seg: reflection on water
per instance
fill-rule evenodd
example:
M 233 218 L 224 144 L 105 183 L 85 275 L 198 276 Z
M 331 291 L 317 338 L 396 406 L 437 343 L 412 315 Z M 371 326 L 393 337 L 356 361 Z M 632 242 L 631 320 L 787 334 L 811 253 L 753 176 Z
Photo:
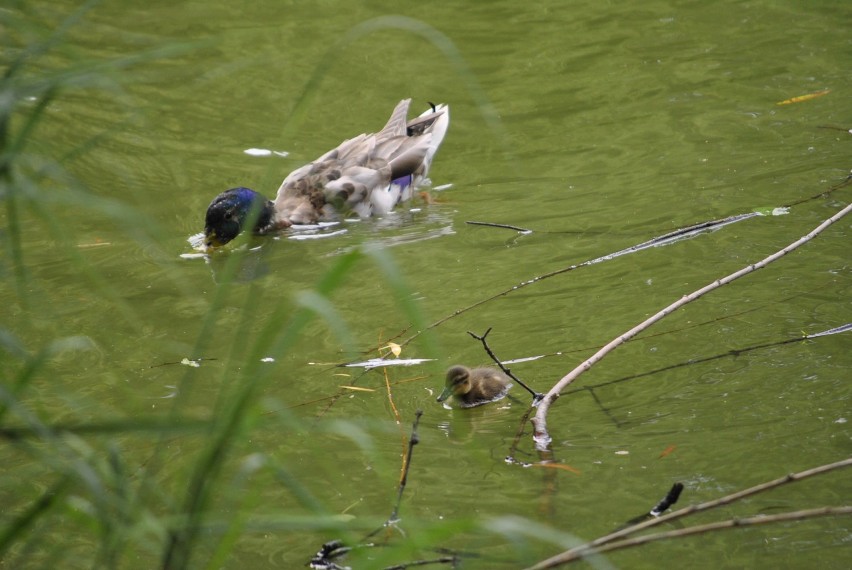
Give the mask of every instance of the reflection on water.
M 239 282 L 247 282 L 269 275 L 270 269 L 267 260 L 271 248 L 284 246 L 282 240 L 300 241 L 322 239 L 333 240 L 349 233 L 349 229 L 339 227 L 342 222 L 329 222 L 310 226 L 294 226 L 277 235 L 252 238 L 249 245 L 208 253 L 202 252 L 207 249 L 203 244 L 203 233 L 195 234 L 187 240 L 193 248 L 200 249 L 198 253 L 182 253 L 179 257 L 189 260 L 203 259 L 211 270 L 215 282 L 220 282 L 218 276 L 227 266 L 231 257 L 236 256 L 239 260 L 234 279 Z M 416 209 L 396 215 L 395 211 L 382 218 L 363 220 L 345 220 L 345 224 L 369 225 L 369 236 L 365 236 L 372 244 L 386 248 L 420 242 L 453 235 L 454 231 L 447 214 L 439 212 L 428 212 L 424 217 L 422 210 Z M 327 252 L 325 256 L 337 256 L 351 251 L 354 246 L 346 246 Z
M 448 406 L 445 402 L 439 406 L 451 413 L 450 419 L 437 422 L 437 428 L 441 431 L 448 441 L 455 443 L 466 443 L 475 442 L 477 437 L 482 438 L 504 435 L 505 426 L 518 418 L 512 410 L 524 409 L 514 407 L 512 399 L 506 399 L 505 402 L 491 404 L 474 408 L 461 408 Z

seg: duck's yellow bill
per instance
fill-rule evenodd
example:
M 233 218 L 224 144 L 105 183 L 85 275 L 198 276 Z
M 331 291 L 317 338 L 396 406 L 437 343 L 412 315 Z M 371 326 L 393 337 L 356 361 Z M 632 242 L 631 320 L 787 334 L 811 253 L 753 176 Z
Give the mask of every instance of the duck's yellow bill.
M 226 243 L 221 241 L 218 237 L 215 232 L 211 232 L 209 235 L 205 235 L 204 241 L 205 245 L 209 248 L 215 248 L 223 246 Z

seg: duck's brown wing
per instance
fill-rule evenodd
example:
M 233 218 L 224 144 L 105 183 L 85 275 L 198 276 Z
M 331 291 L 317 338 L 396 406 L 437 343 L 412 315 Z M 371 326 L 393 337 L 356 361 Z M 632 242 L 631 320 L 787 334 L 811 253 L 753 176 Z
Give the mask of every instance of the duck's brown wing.
M 290 173 L 279 187 L 275 203 L 277 215 L 297 224 L 310 223 L 335 216 L 335 206 L 356 211 L 360 216 L 369 216 L 376 210 L 384 214 L 395 205 L 396 199 L 383 196 L 371 200 L 372 192 L 390 189 L 392 181 L 410 175 L 425 175 L 430 161 L 446 130 L 446 119 L 436 142 L 433 132 L 446 108 L 426 113 L 410 121 L 406 119 L 411 99 L 404 99 L 397 104 L 384 127 L 376 134 L 362 134 L 347 140 L 309 164 L 301 167 Z

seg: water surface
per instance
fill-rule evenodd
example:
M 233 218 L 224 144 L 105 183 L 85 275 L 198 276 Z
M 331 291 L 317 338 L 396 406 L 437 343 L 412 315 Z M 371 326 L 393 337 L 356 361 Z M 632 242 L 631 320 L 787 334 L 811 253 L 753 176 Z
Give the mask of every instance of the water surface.
M 513 371 L 542 392 L 598 348 L 679 297 L 784 247 L 846 205 L 849 187 L 811 200 L 849 174 L 849 133 L 820 126 L 849 127 L 850 8 L 836 2 L 645 2 L 640 5 L 592 2 L 387 3 L 149 2 L 96 5 L 36 67 L 43 70 L 190 42 L 189 46 L 106 77 L 101 87 L 61 92 L 34 136 L 31 150 L 54 160 L 90 144 L 62 165 L 95 196 L 132 209 L 132 222 L 83 204 L 46 203 L 58 233 L 26 211 L 22 226 L 26 304 L 4 260 L 4 325 L 33 351 L 59 336 L 86 336 L 95 349 L 60 355 L 29 387 L 23 401 L 47 423 L 166 418 L 173 408 L 200 420 L 222 409 L 251 360 L 269 357 L 252 431 L 231 453 L 211 517 L 225 522 L 239 512 L 249 523 L 222 567 L 291 568 L 302 566 L 335 531 L 292 530 L 267 518 L 316 514 L 269 470 L 247 468 L 259 456 L 286 469 L 326 513 L 366 527 L 391 514 L 406 436 L 417 409 L 424 410 L 399 526 L 412 543 L 437 527 L 451 536 L 440 545 L 473 553 L 464 568 L 521 568 L 560 550 L 543 540 L 519 550 L 501 536 L 483 531 L 447 531 L 460 520 L 520 516 L 588 541 L 648 509 L 678 480 L 686 485 L 681 505 L 698 503 L 786 474 L 849 456 L 849 333 L 782 345 L 775 344 L 850 322 L 849 221 L 844 219 L 808 245 L 765 269 L 687 306 L 598 364 L 553 406 L 549 417 L 554 457 L 580 473 L 504 463 L 529 398 L 517 385 L 512 400 L 472 410 L 447 410 L 435 401 L 447 366 L 488 364 L 488 356 L 467 331 L 484 332 L 500 358 L 547 357 L 513 365 Z M 357 133 L 379 129 L 396 102 L 409 96 L 418 110 L 431 101 L 450 104 L 453 124 L 433 166 L 434 203 L 400 209 L 391 219 L 346 224 L 347 233 L 320 241 L 266 240 L 258 251 L 226 254 L 210 261 L 182 259 L 212 197 L 229 186 L 248 185 L 271 196 L 286 173 Z M 345 253 L 370 241 L 387 250 L 427 324 L 536 276 L 594 259 L 692 224 L 790 204 L 787 215 L 754 217 L 696 237 L 577 269 L 507 294 L 444 322 L 403 346 L 403 357 L 436 359 L 424 365 L 359 371 L 333 365 L 379 355 L 373 348 L 417 332 L 382 270 L 368 258 L 359 261 L 330 300 L 349 329 L 350 347 L 320 318 L 309 323 L 290 352 L 258 355 L 250 350 L 277 306 L 290 315 L 298 301 Z M 611 554 L 615 567 L 655 568 L 674 560 L 694 568 L 848 567 L 849 521 L 831 518 L 710 535 Z M 700 519 L 706 521 L 843 503 L 850 496 L 849 475 L 837 473 L 766 494 Z M 175 511 L 204 438 L 192 435 L 171 437 L 155 474 L 150 510 L 159 514 Z M 22 511 L 51 482 L 43 464 L 11 447 L 3 471 L 4 503 Z M 394 14 L 415 18 L 445 35 L 458 50 L 468 74 L 427 39 L 406 29 L 381 29 L 323 57 L 364 20 Z M 90 567 L 97 556 L 97 536 L 57 524 L 39 530 L 68 550 L 62 567 Z M 241 284 L 228 289 L 201 354 L 192 353 L 229 258 L 241 256 Z M 156 566 L 163 542 L 141 531 L 120 567 Z M 144 469 L 155 445 L 148 437 L 118 438 L 129 470 Z M 76 3 L 28 4 L 31 19 L 52 28 Z M 407 558 L 361 558 L 356 568 L 378 568 L 435 553 L 412 550 Z M 515 458 L 538 462 L 528 427 Z M 201 567 L 222 536 L 212 531 L 193 563 Z M 304 101 L 308 80 L 324 60 L 332 63 Z M 533 230 L 528 234 L 464 222 L 506 223 Z M 828 89 L 824 96 L 786 106 L 777 102 Z M 287 157 L 245 154 L 250 147 L 288 152 Z M 38 567 L 53 549 L 27 553 Z M 60 198 L 68 185 L 60 181 L 46 188 Z M 202 356 L 198 369 L 178 364 Z

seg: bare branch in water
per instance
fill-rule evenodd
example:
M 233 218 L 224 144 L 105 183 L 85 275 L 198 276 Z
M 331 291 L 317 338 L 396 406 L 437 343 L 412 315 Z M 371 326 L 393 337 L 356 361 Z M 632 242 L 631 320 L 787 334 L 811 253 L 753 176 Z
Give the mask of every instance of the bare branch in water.
M 631 539 L 624 538 L 645 529 L 696 513 L 730 504 L 741 499 L 785 485 L 846 467 L 852 466 L 852 457 L 843 460 L 784 476 L 714 500 L 684 508 L 611 533 L 588 543 L 573 548 L 534 565 L 526 570 L 541 570 L 554 567 L 598 553 L 634 546 L 655 540 L 683 536 L 725 528 L 791 520 L 799 520 L 821 516 L 828 516 L 852 514 L 852 506 L 828 507 L 789 512 L 770 516 L 762 515 L 744 519 L 733 519 L 707 525 L 701 525 L 664 533 L 653 534 Z
M 774 515 L 759 515 L 751 517 L 736 519 L 731 519 L 714 523 L 693 526 L 682 529 L 630 538 L 608 544 L 590 552 L 579 552 L 566 556 L 558 562 L 546 561 L 530 568 L 529 570 L 534 570 L 550 568 L 584 558 L 590 555 L 628 548 L 656 541 L 687 536 L 725 529 L 759 525 L 780 522 L 795 521 L 827 516 L 852 515 L 852 506 L 842 506 L 838 507 L 824 507 L 781 513 Z

